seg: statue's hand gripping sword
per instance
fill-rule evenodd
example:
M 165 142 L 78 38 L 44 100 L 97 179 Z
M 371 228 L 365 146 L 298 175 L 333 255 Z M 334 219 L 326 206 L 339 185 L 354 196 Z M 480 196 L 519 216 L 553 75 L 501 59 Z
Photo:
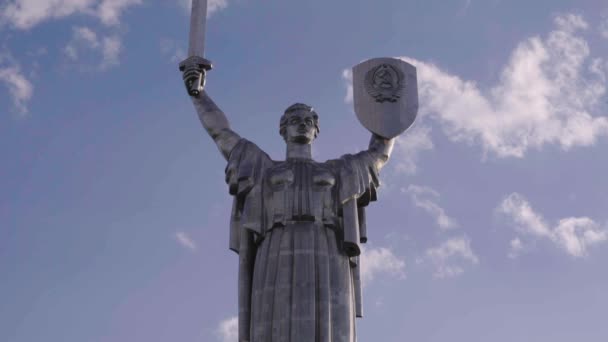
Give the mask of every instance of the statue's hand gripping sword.
M 196 72 L 198 75 L 198 79 L 191 82 L 187 85 L 189 96 L 198 96 L 204 87 L 205 73 L 212 68 L 211 62 L 204 58 L 205 31 L 207 12 L 207 0 L 192 0 L 192 4 L 190 24 L 188 57 L 179 64 L 180 71 L 185 72 L 184 79 L 188 79 L 188 72 Z

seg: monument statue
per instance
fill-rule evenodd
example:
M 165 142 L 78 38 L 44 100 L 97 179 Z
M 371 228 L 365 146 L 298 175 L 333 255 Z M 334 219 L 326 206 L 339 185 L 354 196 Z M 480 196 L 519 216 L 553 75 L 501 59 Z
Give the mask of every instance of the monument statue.
M 413 123 L 417 110 L 416 74 L 414 67 L 398 59 L 386 58 L 373 59 L 357 65 L 353 70 L 354 99 L 357 117 L 372 133 L 368 150 L 323 162 L 314 161 L 311 156 L 311 146 L 320 131 L 319 116 L 311 106 L 297 103 L 287 108 L 279 119 L 279 132 L 286 144 L 286 160 L 274 161 L 255 144 L 243 138 L 231 129 L 227 117 L 203 89 L 207 71 L 211 69 L 211 63 L 203 58 L 204 24 L 206 13 L 206 0 L 193 0 L 190 37 L 190 57 L 180 64 L 184 82 L 202 124 L 227 162 L 225 173 L 229 193 L 234 197 L 230 220 L 229 247 L 239 255 L 238 301 L 239 342 L 356 342 L 355 317 L 362 317 L 360 269 L 360 244 L 367 241 L 365 207 L 376 199 L 380 171 L 390 157 L 395 138 Z

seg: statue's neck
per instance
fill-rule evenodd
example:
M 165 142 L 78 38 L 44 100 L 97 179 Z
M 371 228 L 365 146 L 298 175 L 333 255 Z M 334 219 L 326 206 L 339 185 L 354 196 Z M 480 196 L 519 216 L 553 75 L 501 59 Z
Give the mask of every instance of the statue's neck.
M 292 142 L 287 142 L 286 159 L 312 159 L 311 148 L 311 144 L 303 144 Z

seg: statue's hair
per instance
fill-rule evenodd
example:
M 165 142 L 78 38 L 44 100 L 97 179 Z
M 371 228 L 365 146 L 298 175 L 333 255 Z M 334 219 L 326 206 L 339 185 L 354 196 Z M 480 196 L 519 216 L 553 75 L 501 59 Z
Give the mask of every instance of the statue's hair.
M 316 131 L 315 135 L 315 139 L 320 132 L 318 115 L 314 109 L 310 106 L 302 103 L 295 103 L 287 108 L 283 114 L 280 119 L 279 132 L 282 137 L 286 140 L 286 128 L 288 123 L 288 119 L 289 115 L 300 111 L 304 111 L 313 113 L 313 120 Z

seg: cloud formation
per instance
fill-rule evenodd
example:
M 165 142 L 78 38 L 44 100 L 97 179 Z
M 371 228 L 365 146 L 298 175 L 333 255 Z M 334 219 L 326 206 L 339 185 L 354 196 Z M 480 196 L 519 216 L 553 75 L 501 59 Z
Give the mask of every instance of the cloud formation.
M 353 77 L 352 70 L 350 69 L 344 69 L 342 72 L 342 78 L 345 83 L 346 89 L 346 94 L 344 100 L 345 104 L 352 104 L 353 102 Z
M 479 264 L 479 260 L 473 251 L 470 245 L 470 240 L 464 237 L 456 237 L 445 241 L 438 246 L 431 248 L 426 251 L 426 259 L 430 261 L 435 267 L 435 271 L 433 275 L 436 278 L 447 278 L 461 275 L 464 271 L 464 264 L 471 265 L 475 265 Z
M 508 257 L 512 259 L 516 258 L 523 252 L 524 248 L 523 244 L 520 238 L 516 237 L 510 241 L 510 248 L 508 253 Z
M 118 25 L 120 17 L 123 11 L 130 7 L 142 4 L 142 0 L 104 0 L 99 3 L 97 10 L 97 17 L 106 25 Z
M 165 38 L 160 39 L 160 50 L 163 55 L 168 56 L 171 63 L 178 63 L 186 58 L 186 53 L 181 44 L 173 40 Z
M 0 26 L 7 26 L 17 30 L 28 30 L 48 21 L 64 19 L 68 17 L 77 15 L 97 18 L 103 26 L 113 31 L 120 25 L 120 18 L 127 9 L 143 4 L 143 0 L 8 0 L 4 5 L 0 6 Z M 87 52 L 94 52 L 99 55 L 100 61 L 94 62 L 96 70 L 104 70 L 119 64 L 119 56 L 122 49 L 122 43 L 120 35 L 116 33 L 101 35 L 94 31 L 89 27 L 74 27 L 71 39 L 64 48 L 63 51 L 70 61 L 80 61 Z
M 519 255 L 525 246 L 522 240 L 522 236 L 526 236 L 534 239 L 544 239 L 550 241 L 565 252 L 574 257 L 583 257 L 588 255 L 588 251 L 591 246 L 608 241 L 608 230 L 602 227 L 593 220 L 587 217 L 571 217 L 560 219 L 552 228 L 541 215 L 535 212 L 527 200 L 521 195 L 517 193 L 512 193 L 504 199 L 496 209 L 498 213 L 504 215 L 514 224 L 516 232 L 520 235 L 511 241 L 510 247 L 509 256 L 513 258 Z
M 601 21 L 599 25 L 599 32 L 600 34 L 603 38 L 608 39 L 608 10 L 606 10 L 602 16 Z
M 555 17 L 553 30 L 545 37 L 535 36 L 522 41 L 514 50 L 497 83 L 489 89 L 482 89 L 474 81 L 466 80 L 442 70 L 436 65 L 406 57 L 401 58 L 417 67 L 420 104 L 419 120 L 428 118 L 439 125 L 450 140 L 481 146 L 485 155 L 490 154 L 500 157 L 523 157 L 531 149 L 539 150 L 548 145 L 556 145 L 565 150 L 581 146 L 593 146 L 599 138 L 608 136 L 608 117 L 600 115 L 600 109 L 607 92 L 608 63 L 605 59 L 592 57 L 589 44 L 581 35 L 590 28 L 582 16 L 568 14 Z M 345 69 L 342 75 L 347 87 L 345 102 L 352 103 L 352 73 Z M 600 26 L 602 34 L 608 35 L 608 18 Z
M 238 337 L 238 317 L 234 316 L 220 322 L 220 323 L 217 329 L 217 334 L 222 342 L 233 342 L 237 341 Z
M 179 244 L 183 247 L 191 251 L 195 251 L 197 250 L 197 246 L 195 242 L 187 233 L 181 231 L 174 234 L 174 237 Z
M 7 53 L 0 53 L 0 83 L 4 83 L 7 88 L 12 99 L 15 110 L 21 115 L 24 115 L 28 113 L 27 105 L 33 94 L 34 88 L 32 84 L 24 75 L 21 71 L 18 63 Z
M 397 172 L 409 175 L 417 174 L 418 169 L 418 160 L 421 153 L 425 151 L 429 151 L 433 149 L 434 145 L 431 139 L 431 131 L 430 127 L 418 121 L 413 126 L 408 129 L 406 133 L 396 138 L 393 156 L 394 161 L 391 163 Z
M 130 7 L 142 4 L 143 0 L 9 0 L 0 9 L 0 24 L 7 24 L 16 29 L 23 30 L 28 30 L 41 23 L 47 21 L 61 19 L 73 15 L 86 15 L 96 17 L 104 24 L 110 26 L 119 24 L 120 17 L 124 11 Z
M 400 278 L 405 278 L 405 261 L 401 258 L 395 255 L 390 249 L 381 247 L 382 248 L 366 248 L 362 248 L 360 264 L 361 266 L 361 279 L 363 286 L 367 286 L 379 275 L 387 275 Z
M 413 184 L 408 186 L 407 190 L 402 188 L 402 191 L 408 193 L 415 206 L 422 209 L 434 218 L 437 224 L 442 230 L 446 230 L 457 227 L 458 223 L 452 218 L 448 216 L 443 208 L 436 203 L 440 197 L 439 193 L 435 190 L 429 187 L 414 185 Z
M 480 89 L 475 82 L 463 80 L 442 70 L 435 65 L 405 57 L 403 59 L 415 65 L 418 73 L 421 114 L 429 116 L 438 123 L 451 140 L 481 145 L 485 153 L 489 152 L 499 157 L 523 157 L 529 149 L 539 149 L 548 144 L 560 145 L 565 151 L 576 146 L 592 146 L 600 136 L 608 136 L 608 118 L 594 115 L 606 92 L 607 69 L 605 60 L 598 58 L 591 58 L 589 44 L 580 34 L 590 27 L 581 16 L 569 14 L 555 17 L 554 28 L 546 38 L 532 37 L 520 43 L 512 53 L 509 62 L 503 70 L 499 82 L 490 89 Z
M 122 43 L 120 37 L 116 35 L 100 36 L 90 28 L 86 27 L 74 27 L 72 37 L 64 49 L 64 52 L 70 60 L 76 62 L 81 59 L 81 52 L 85 51 L 98 53 L 101 59 L 98 63 L 97 70 L 104 70 L 119 64 L 119 57 L 122 47 Z

